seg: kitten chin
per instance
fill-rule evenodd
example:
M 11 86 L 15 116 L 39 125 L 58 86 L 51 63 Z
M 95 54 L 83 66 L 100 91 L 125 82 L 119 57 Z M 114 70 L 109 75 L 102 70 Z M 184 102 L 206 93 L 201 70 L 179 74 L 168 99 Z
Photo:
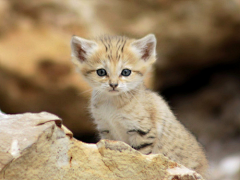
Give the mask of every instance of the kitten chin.
M 108 90 L 110 91 L 106 91 L 106 95 L 111 96 L 117 96 L 121 94 L 123 92 L 121 92 L 117 90 Z

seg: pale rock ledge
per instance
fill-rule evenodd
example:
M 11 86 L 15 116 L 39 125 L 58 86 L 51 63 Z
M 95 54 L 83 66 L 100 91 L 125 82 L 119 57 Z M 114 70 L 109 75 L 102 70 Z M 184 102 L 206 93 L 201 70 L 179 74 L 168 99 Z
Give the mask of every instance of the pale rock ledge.
M 49 113 L 44 112 L 40 113 L 28 113 L 16 115 L 9 115 L 1 114 L 0 119 L 0 180 L 23 180 L 27 179 L 32 180 L 42 179 L 47 180 L 57 180 L 92 179 L 96 180 L 101 179 L 105 180 L 109 179 L 140 180 L 156 179 L 163 180 L 202 180 L 203 178 L 198 174 L 170 160 L 162 155 L 143 155 L 133 149 L 125 143 L 117 141 L 102 140 L 96 144 L 88 144 L 74 139 L 72 134 L 67 128 L 62 125 L 62 120 L 58 117 Z

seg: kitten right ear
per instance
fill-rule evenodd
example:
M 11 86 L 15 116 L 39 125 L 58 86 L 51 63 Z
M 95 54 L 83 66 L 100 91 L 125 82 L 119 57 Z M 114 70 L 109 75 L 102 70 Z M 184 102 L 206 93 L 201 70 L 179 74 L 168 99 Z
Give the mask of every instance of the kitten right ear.
M 80 62 L 83 62 L 87 60 L 87 56 L 93 52 L 97 47 L 98 46 L 96 42 L 89 40 L 84 39 L 77 36 L 73 36 L 71 40 L 71 44 L 72 56 L 76 57 Z
M 142 60 L 143 59 L 144 61 L 148 61 L 151 57 L 155 57 L 156 55 L 156 38 L 154 34 L 150 34 L 140 39 L 133 41 L 131 45 L 132 45 L 132 46 L 136 51 L 137 52 L 140 54 Z

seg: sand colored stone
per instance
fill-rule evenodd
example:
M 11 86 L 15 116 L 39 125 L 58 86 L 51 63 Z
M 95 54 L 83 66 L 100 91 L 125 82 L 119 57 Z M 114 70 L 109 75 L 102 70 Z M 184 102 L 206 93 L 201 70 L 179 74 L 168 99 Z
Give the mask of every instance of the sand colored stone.
M 58 117 L 52 114 L 45 112 L 40 113 L 29 113 L 14 115 L 8 115 L 0 114 L 0 179 L 12 180 L 17 179 L 32 179 L 58 180 L 62 179 L 66 180 L 79 179 L 154 179 L 170 180 L 177 179 L 181 180 L 202 179 L 200 175 L 170 160 L 162 155 L 143 155 L 126 144 L 122 142 L 115 141 L 103 140 L 95 144 L 87 144 L 73 138 L 72 132 L 62 125 L 62 120 Z

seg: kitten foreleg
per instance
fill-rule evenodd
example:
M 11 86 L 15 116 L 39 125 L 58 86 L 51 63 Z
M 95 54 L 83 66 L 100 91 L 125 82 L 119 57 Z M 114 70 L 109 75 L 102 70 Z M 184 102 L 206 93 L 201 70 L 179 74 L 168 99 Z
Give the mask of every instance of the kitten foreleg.
M 114 140 L 114 139 L 110 133 L 110 131 L 108 130 L 99 130 L 99 134 L 101 139 L 105 139 Z
M 130 141 L 130 145 L 135 149 L 139 151 L 144 154 L 151 154 L 152 152 L 152 150 L 155 144 L 156 138 L 156 132 L 155 134 L 154 129 L 150 129 L 146 131 L 144 131 L 140 129 L 132 129 L 127 132 L 129 135 Z

